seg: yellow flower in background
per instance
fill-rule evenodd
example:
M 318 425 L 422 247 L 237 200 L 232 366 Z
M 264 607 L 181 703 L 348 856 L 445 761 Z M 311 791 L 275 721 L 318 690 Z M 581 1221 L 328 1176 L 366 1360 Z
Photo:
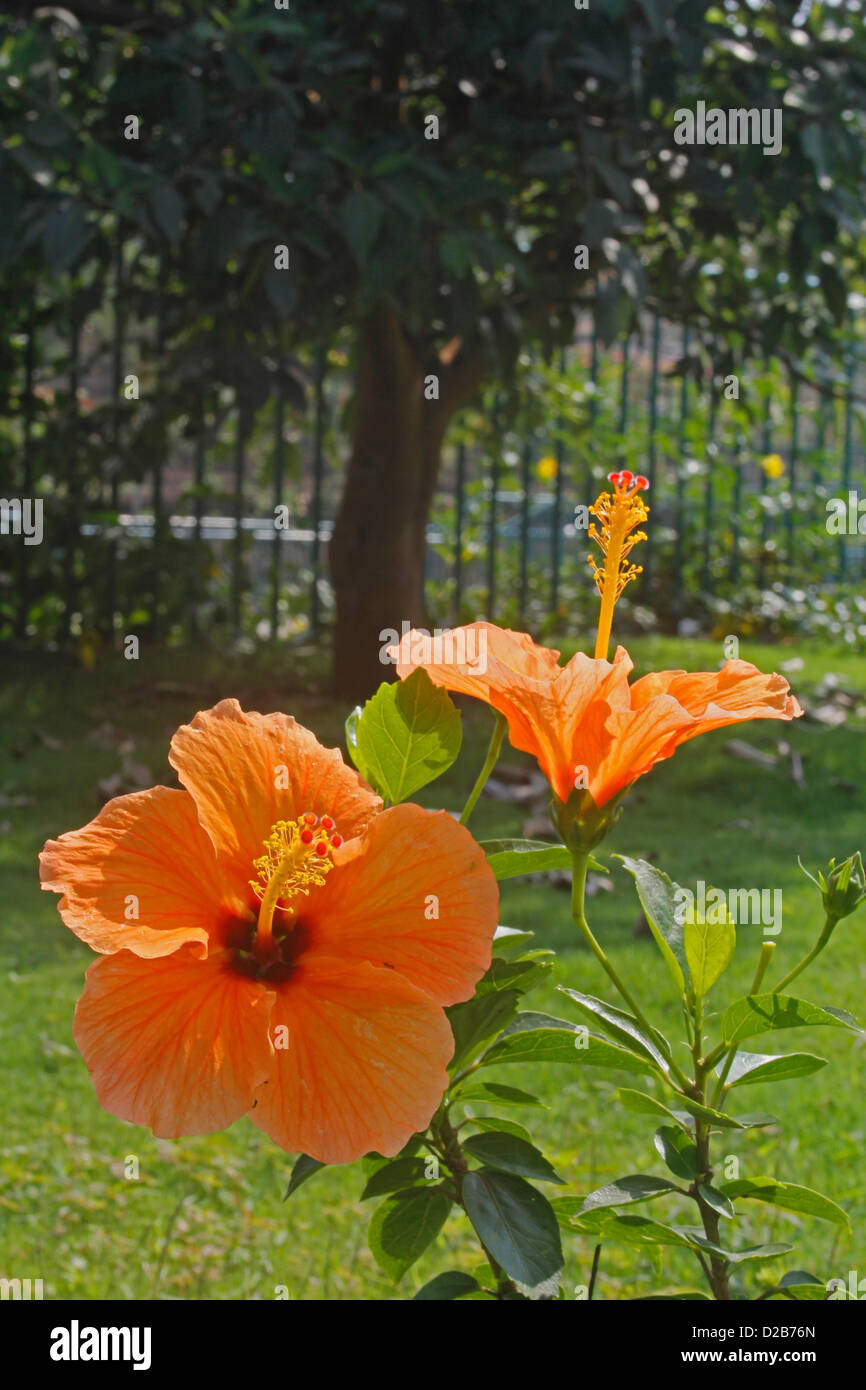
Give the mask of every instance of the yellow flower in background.
M 556 458 L 552 456 L 547 456 L 538 461 L 536 472 L 539 479 L 546 481 L 550 481 L 556 478 L 558 471 L 558 464 Z
M 781 456 L 777 454 L 769 454 L 762 459 L 761 466 L 768 477 L 772 479 L 777 479 L 782 477 L 785 472 L 785 465 Z

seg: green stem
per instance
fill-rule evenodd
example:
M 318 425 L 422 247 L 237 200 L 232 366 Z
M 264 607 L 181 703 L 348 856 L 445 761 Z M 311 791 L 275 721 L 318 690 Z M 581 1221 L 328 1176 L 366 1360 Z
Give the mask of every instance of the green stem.
M 757 995 L 765 974 L 776 948 L 776 942 L 764 942 L 762 948 L 755 974 L 749 993 L 751 995 Z M 718 1078 L 711 1103 L 713 1108 L 717 1108 L 725 1087 L 726 1081 L 738 1049 L 738 1045 L 734 1044 L 728 1050 Z M 705 1060 L 710 1066 L 714 1065 L 713 1056 Z
M 444 1106 L 431 1124 L 437 1143 L 441 1148 L 454 1183 L 457 1203 L 465 1210 L 462 1191 L 464 1179 L 468 1171 L 468 1165 L 463 1154 L 456 1129 L 451 1125 L 447 1111 Z M 496 1294 L 498 1298 L 521 1298 L 519 1291 L 493 1256 L 476 1232 L 483 1253 L 493 1273 L 496 1284 Z
M 773 989 L 772 993 L 779 993 L 817 957 L 827 944 L 837 923 L 840 919 L 827 912 L 825 924 L 820 936 L 812 950 L 801 960 L 799 964 L 784 977 Z
M 467 800 L 460 817 L 460 823 L 465 826 L 498 759 L 507 724 L 506 717 L 497 711 L 496 720 L 485 760 L 478 777 Z
M 585 891 L 588 862 L 588 851 L 574 850 L 573 855 L 572 911 L 574 921 L 593 953 L 647 1035 L 652 1038 L 653 1030 L 633 996 L 620 977 L 612 963 L 595 937 L 586 919 L 585 912 Z M 691 1094 L 691 1085 L 672 1059 L 669 1070 L 677 1083 L 687 1094 Z
M 695 1139 L 699 1177 L 693 1185 L 691 1193 L 698 1206 L 706 1238 L 718 1246 L 720 1238 L 718 1213 L 704 1199 L 698 1190 L 698 1183 L 711 1184 L 713 1175 L 710 1159 L 710 1123 L 696 1116 L 695 1123 Z M 694 1065 L 694 1093 L 701 1104 L 706 1104 L 706 1075 L 705 1063 L 701 1058 L 703 1047 L 703 997 L 695 1000 L 694 1019 L 694 1039 L 692 1048 Z M 726 1259 L 710 1253 L 708 1266 L 702 1261 L 714 1297 L 718 1300 L 725 1301 L 730 1299 Z

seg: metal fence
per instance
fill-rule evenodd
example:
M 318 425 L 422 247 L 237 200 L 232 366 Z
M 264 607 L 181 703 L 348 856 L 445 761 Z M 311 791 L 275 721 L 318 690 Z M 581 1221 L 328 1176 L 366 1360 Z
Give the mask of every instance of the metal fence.
M 321 636 L 329 621 L 328 547 L 348 441 L 339 425 L 352 388 L 344 344 L 324 345 L 294 365 L 307 390 L 303 406 L 280 371 L 253 411 L 227 385 L 190 399 L 168 420 L 158 418 L 160 324 L 129 325 L 119 257 L 112 305 L 66 309 L 67 329 L 47 293 L 22 306 L 8 286 L 15 307 L 4 357 L 5 396 L 0 447 L 4 508 L 0 520 L 0 640 L 52 644 L 143 629 L 164 640 L 203 640 L 217 633 L 240 637 Z M 639 603 L 653 603 L 671 619 L 773 584 L 843 584 L 866 575 L 866 546 L 856 530 L 837 535 L 827 530 L 827 498 L 865 495 L 860 339 L 854 328 L 836 363 L 815 363 L 816 379 L 835 382 L 832 394 L 792 375 L 778 363 L 745 363 L 721 377 L 701 336 L 655 319 L 610 349 L 600 344 L 587 323 L 557 362 L 522 358 L 513 392 L 493 383 L 451 431 L 428 535 L 427 571 L 432 614 L 442 621 L 480 617 L 554 625 L 589 590 L 580 508 L 593 500 L 610 468 L 626 465 L 650 478 L 652 511 Z M 30 499 L 43 504 L 42 544 L 26 544 L 13 503 Z M 148 455 L 148 430 L 136 419 L 134 460 L 126 451 L 138 408 L 157 419 Z M 140 395 L 128 401 L 131 376 L 139 378 Z

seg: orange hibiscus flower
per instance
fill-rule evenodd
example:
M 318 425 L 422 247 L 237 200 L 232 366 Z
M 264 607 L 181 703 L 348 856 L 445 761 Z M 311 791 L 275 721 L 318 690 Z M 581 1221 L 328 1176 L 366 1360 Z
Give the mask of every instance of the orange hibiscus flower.
M 372 1150 L 391 1157 L 427 1125 L 445 1090 L 453 1040 L 443 1006 L 466 1000 L 489 965 L 499 909 L 496 881 L 474 839 L 447 814 L 404 804 L 388 809 L 357 774 L 290 717 L 243 712 L 236 700 L 226 700 L 176 731 L 169 756 L 184 790 L 160 787 L 111 800 L 89 825 L 47 843 L 41 857 L 42 887 L 63 894 L 58 910 L 67 926 L 103 957 L 91 966 L 75 1014 L 74 1033 L 104 1109 L 166 1138 L 214 1132 L 246 1114 L 282 1148 L 330 1163 L 349 1162 Z
M 633 664 L 625 649 L 619 646 L 611 663 L 607 657 L 614 606 L 626 584 L 642 571 L 627 560 L 633 544 L 646 537 L 636 529 L 649 514 L 642 497 L 647 481 L 626 470 L 610 475 L 615 490 L 603 493 L 591 510 L 601 524 L 588 532 L 602 546 L 604 567 L 591 560 L 602 602 L 598 637 L 594 658 L 578 652 L 564 667 L 559 664 L 560 652 L 537 645 L 528 635 L 480 622 L 450 633 L 447 652 L 475 654 L 472 662 L 441 660 L 432 640 L 412 630 L 391 650 L 401 679 L 422 665 L 435 684 L 482 699 L 506 718 L 511 746 L 534 755 L 561 803 L 567 803 L 575 791 L 588 792 L 596 809 L 609 803 L 658 762 L 671 756 L 682 743 L 709 730 L 755 718 L 791 719 L 803 713 L 781 675 L 765 675 L 745 660 L 728 660 L 718 672 L 691 674 L 681 670 L 650 674 L 628 685 Z

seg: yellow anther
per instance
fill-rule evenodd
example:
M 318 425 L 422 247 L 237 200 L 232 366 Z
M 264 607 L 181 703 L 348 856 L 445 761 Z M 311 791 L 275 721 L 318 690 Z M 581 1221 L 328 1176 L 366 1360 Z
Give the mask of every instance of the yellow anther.
M 628 584 L 642 572 L 642 567 L 628 562 L 628 557 L 634 545 L 647 539 L 646 533 L 637 529 L 648 518 L 649 510 L 641 495 L 648 485 L 644 477 L 636 477 L 627 470 L 609 475 L 615 490 L 603 492 L 589 509 L 600 524 L 590 524 L 588 536 L 599 545 L 605 559 L 601 567 L 591 555 L 589 561 L 601 598 L 601 606 L 595 653 L 596 658 L 607 658 L 615 604 Z
M 273 918 L 275 910 L 292 911 L 292 899 L 309 894 L 311 888 L 322 885 L 333 865 L 329 831 L 308 813 L 297 820 L 276 822 L 264 843 L 265 853 L 252 862 L 258 877 L 250 880 L 251 886 L 261 901 L 257 930 L 257 948 L 267 953 L 273 949 Z M 327 817 L 331 833 L 334 823 Z

